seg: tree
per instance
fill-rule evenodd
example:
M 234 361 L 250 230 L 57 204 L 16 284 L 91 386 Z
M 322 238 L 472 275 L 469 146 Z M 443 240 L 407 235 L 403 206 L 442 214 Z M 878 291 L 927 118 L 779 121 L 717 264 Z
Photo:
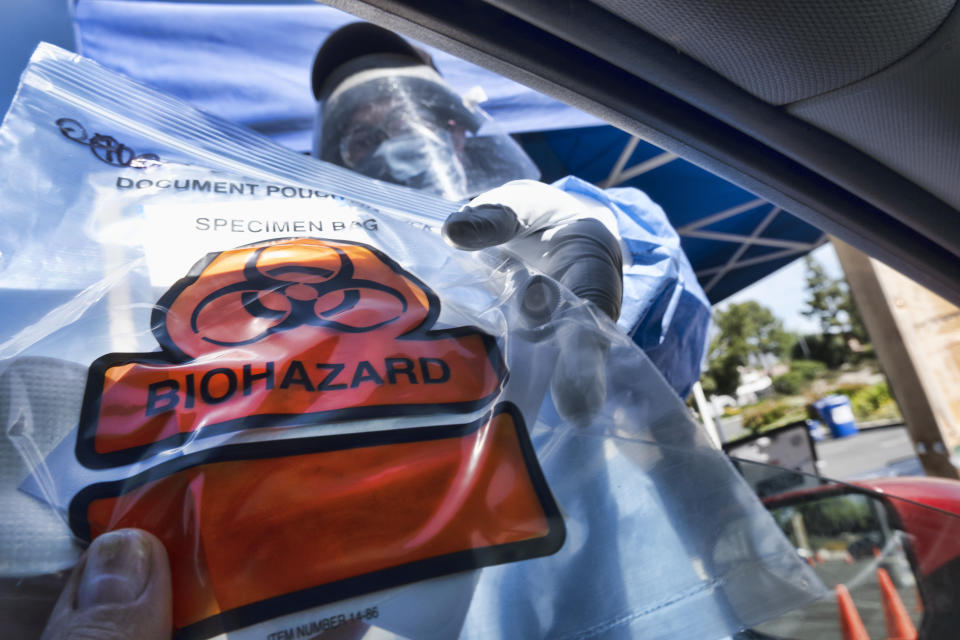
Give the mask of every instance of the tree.
M 823 363 L 830 369 L 837 369 L 851 358 L 852 352 L 845 340 L 844 335 L 837 334 L 807 334 L 798 337 L 798 342 L 791 353 L 792 359 L 809 359 Z
M 801 311 L 804 316 L 814 318 L 819 322 L 823 336 L 840 334 L 847 344 L 852 337 L 862 343 L 868 342 L 869 337 L 845 279 L 830 278 L 823 265 L 808 254 L 804 259 L 806 271 L 807 308 Z
M 751 364 L 764 364 L 765 357 L 783 358 L 788 354 L 796 338 L 784 329 L 781 321 L 767 308 L 754 301 L 733 304 L 715 314 L 714 321 L 717 331 L 711 342 L 708 353 L 708 366 L 706 375 L 710 377 L 718 393 L 733 394 L 740 383 L 739 368 Z

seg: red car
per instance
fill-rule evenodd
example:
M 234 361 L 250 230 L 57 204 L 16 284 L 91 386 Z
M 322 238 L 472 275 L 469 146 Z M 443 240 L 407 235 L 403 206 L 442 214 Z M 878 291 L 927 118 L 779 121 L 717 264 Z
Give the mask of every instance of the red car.
M 896 586 L 899 596 L 917 627 L 920 638 L 954 638 L 960 623 L 960 503 L 960 482 L 940 478 L 900 477 L 863 480 L 850 484 L 828 482 L 765 497 L 762 502 L 829 588 L 845 583 L 871 637 L 885 637 L 883 596 L 877 584 L 876 569 L 884 568 Z M 751 632 L 752 637 L 791 638 L 828 637 L 828 629 L 839 624 L 836 603 L 830 599 L 790 613 Z

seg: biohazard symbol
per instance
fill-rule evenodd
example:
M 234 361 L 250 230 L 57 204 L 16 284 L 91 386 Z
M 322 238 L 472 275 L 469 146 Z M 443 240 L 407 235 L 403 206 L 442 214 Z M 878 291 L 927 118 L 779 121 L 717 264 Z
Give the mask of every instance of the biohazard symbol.
M 240 340 L 230 336 L 219 338 L 209 335 L 203 335 L 203 339 L 216 345 L 235 346 L 254 343 L 271 334 L 296 329 L 305 324 L 330 328 L 338 331 L 360 333 L 374 330 L 398 319 L 408 310 L 407 301 L 398 290 L 373 280 L 356 278 L 353 263 L 345 251 L 336 247 L 330 247 L 337 255 L 339 262 L 337 270 L 316 266 L 288 265 L 264 268 L 259 263 L 269 247 L 260 247 L 251 254 L 242 272 L 243 280 L 223 287 L 209 294 L 199 302 L 191 315 L 191 329 L 198 334 L 204 334 L 200 326 L 200 316 L 214 319 L 207 331 L 215 331 L 220 327 L 221 307 L 229 313 L 229 298 L 239 295 L 242 308 L 254 318 L 274 322 L 258 335 Z M 386 315 L 384 319 L 360 326 L 336 320 L 359 307 L 362 295 L 369 295 L 381 293 L 379 303 Z
M 492 400 L 507 376 L 493 338 L 471 327 L 432 331 L 440 310 L 439 298 L 423 283 L 382 253 L 366 245 L 311 239 L 292 239 L 258 244 L 207 256 L 159 299 L 152 318 L 153 331 L 164 353 L 108 354 L 91 365 L 77 448 L 78 459 L 95 468 L 131 463 L 154 445 L 177 446 L 185 441 L 250 428 L 283 427 L 386 416 L 476 412 Z

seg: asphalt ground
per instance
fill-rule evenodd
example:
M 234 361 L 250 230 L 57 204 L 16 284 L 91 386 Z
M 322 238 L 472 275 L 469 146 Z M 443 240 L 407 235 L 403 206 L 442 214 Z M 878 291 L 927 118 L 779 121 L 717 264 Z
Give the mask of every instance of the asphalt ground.
M 829 439 L 816 443 L 820 473 L 825 477 L 840 480 L 852 480 L 872 477 L 918 475 L 924 475 L 922 466 L 914 451 L 911 440 L 904 426 L 896 426 L 862 430 L 854 435 L 838 439 Z
M 829 595 L 803 608 L 794 610 L 755 627 L 757 631 L 779 638 L 794 640 L 839 640 L 843 638 L 838 611 L 837 599 L 833 592 L 835 584 L 846 583 L 852 599 L 870 639 L 887 639 L 882 595 L 876 577 L 876 570 L 879 565 L 878 560 L 872 558 L 857 560 L 851 565 L 840 559 L 826 561 L 813 568 L 830 591 Z M 903 584 L 898 587 L 897 591 L 914 625 L 919 626 L 922 615 L 918 602 L 918 592 L 913 584 Z
M 839 480 L 853 480 L 874 477 L 925 475 L 921 464 L 914 451 L 911 439 L 903 425 L 865 428 L 855 435 L 837 439 L 829 438 L 815 443 L 820 473 L 827 478 Z M 740 416 L 720 419 L 717 423 L 724 441 L 729 441 L 746 435 L 741 426 Z

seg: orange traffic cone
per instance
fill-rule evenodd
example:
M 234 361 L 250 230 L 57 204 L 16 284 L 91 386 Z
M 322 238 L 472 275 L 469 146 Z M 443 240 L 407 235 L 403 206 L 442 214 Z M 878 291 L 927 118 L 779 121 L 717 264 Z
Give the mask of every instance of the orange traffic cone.
M 843 640 L 870 640 L 862 620 L 845 585 L 839 583 L 835 588 Z
M 904 604 L 885 569 L 881 567 L 877 569 L 877 577 L 882 596 L 888 640 L 916 640 L 918 633 L 908 613 Z

